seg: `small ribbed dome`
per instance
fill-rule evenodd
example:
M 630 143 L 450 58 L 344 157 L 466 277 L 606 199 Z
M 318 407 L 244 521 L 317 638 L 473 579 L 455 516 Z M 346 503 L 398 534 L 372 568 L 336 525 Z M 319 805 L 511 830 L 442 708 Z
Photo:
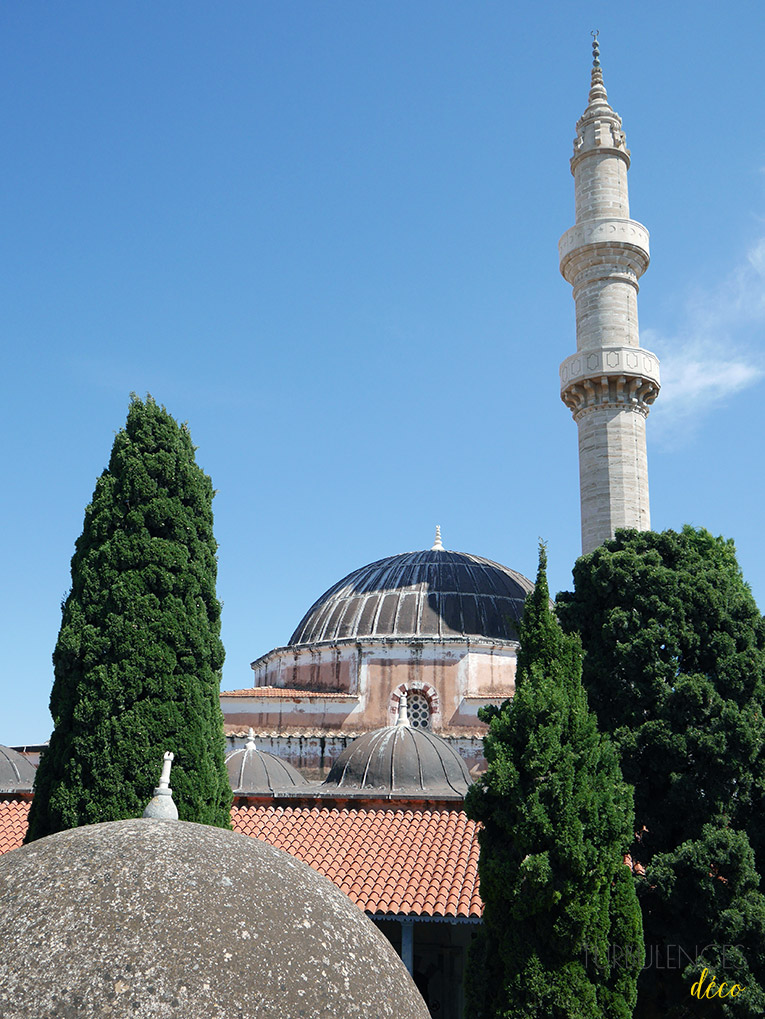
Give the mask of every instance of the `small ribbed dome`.
M 434 549 L 385 558 L 353 572 L 329 589 L 309 610 L 291 637 L 290 645 L 368 636 L 383 637 L 432 637 L 477 636 L 500 640 L 517 640 L 515 624 L 522 616 L 525 597 L 533 588 L 532 582 L 519 573 L 489 560 L 468 554 Z
M 328 791 L 331 786 L 344 792 L 375 791 L 387 794 L 421 794 L 431 796 L 465 796 L 471 781 L 467 766 L 457 751 L 445 740 L 427 731 L 399 723 L 357 737 L 338 757 L 323 785 Z
M 291 789 L 308 784 L 303 775 L 290 764 L 269 753 L 262 751 L 255 746 L 251 729 L 250 738 L 244 748 L 234 751 L 226 757 L 226 765 L 232 790 L 236 793 L 259 793 L 263 794 L 284 792 Z
M 33 787 L 36 769 L 34 765 L 24 756 L 11 748 L 0 745 L 0 792 L 24 792 L 31 791 Z

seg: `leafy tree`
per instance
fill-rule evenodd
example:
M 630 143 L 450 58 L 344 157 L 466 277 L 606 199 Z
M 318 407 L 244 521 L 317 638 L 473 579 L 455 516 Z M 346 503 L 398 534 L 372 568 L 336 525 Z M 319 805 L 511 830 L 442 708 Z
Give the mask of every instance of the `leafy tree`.
M 746 833 L 706 824 L 699 838 L 682 843 L 676 850 L 655 855 L 638 887 L 648 937 L 646 969 L 640 982 L 637 1015 L 643 1017 L 732 1017 L 754 1019 L 765 1014 L 765 993 L 762 986 L 762 975 L 765 971 L 765 899 L 759 890 L 760 880 Z M 734 999 L 694 999 L 689 992 L 706 971 L 729 986 L 722 991 L 728 994 L 734 982 L 745 989 Z
M 98 480 L 72 560 L 72 588 L 62 607 L 62 623 L 53 657 L 55 676 L 50 705 L 55 728 L 38 770 L 27 841 L 58 830 L 101 821 L 140 816 L 158 781 L 165 749 L 176 753 L 171 782 L 180 818 L 229 828 L 231 795 L 224 762 L 223 721 L 218 699 L 219 679 L 224 653 L 220 638 L 220 605 L 215 595 L 216 549 L 212 526 L 212 482 L 196 464 L 189 432 L 152 400 L 132 397 L 125 428 L 115 438 L 109 465 Z
M 467 800 L 468 815 L 482 822 L 479 870 L 485 908 L 484 925 L 472 956 L 467 987 L 473 1019 L 629 1019 L 635 1002 L 637 977 L 643 961 L 641 921 L 631 873 L 622 860 L 633 833 L 632 793 L 621 777 L 613 745 L 598 730 L 581 682 L 581 651 L 578 638 L 565 635 L 550 610 L 545 551 L 541 546 L 536 588 L 528 598 L 519 631 L 520 647 L 514 700 L 481 712 L 490 727 L 484 742 L 488 771 L 470 790 Z
M 765 625 L 737 564 L 733 543 L 687 526 L 681 533 L 623 532 L 575 564 L 573 592 L 560 595 L 556 604 L 563 627 L 580 634 L 586 654 L 583 679 L 601 728 L 611 733 L 619 750 L 624 777 L 634 785 L 639 837 L 632 848 L 633 857 L 646 868 L 646 879 L 638 883 L 649 963 L 641 978 L 637 1015 L 685 1016 L 702 1014 L 688 996 L 700 966 L 689 964 L 666 967 L 667 954 L 675 951 L 685 962 L 706 946 L 715 946 L 699 959 L 712 961 L 728 936 L 751 949 L 740 958 L 740 981 L 749 985 L 748 993 L 725 1005 L 704 1003 L 705 1014 L 739 1016 L 759 1014 L 765 971 L 760 947 L 765 901 L 759 892 L 754 850 L 760 869 L 765 863 L 764 803 L 765 772 L 763 699 L 765 695 Z

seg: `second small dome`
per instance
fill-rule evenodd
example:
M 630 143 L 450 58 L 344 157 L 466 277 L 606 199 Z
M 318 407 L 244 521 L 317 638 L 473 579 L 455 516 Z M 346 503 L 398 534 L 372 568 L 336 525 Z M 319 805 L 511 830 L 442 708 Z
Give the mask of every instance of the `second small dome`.
M 232 790 L 236 794 L 268 794 L 284 792 L 298 787 L 307 785 L 307 781 L 295 767 L 273 755 L 258 749 L 255 744 L 253 732 L 250 728 L 250 735 L 246 746 L 229 754 L 226 758 L 226 765 Z
M 412 728 L 403 716 L 405 721 L 358 736 L 339 756 L 322 786 L 327 793 L 334 787 L 341 793 L 379 792 L 383 795 L 400 794 L 439 798 L 464 797 L 472 781 L 465 762 L 449 742 L 423 729 Z

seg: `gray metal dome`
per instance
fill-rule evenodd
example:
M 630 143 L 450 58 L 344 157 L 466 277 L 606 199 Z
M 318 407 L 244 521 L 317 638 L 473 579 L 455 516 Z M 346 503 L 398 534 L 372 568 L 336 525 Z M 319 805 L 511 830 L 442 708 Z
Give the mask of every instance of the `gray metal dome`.
M 386 795 L 397 794 L 437 797 L 464 797 L 472 781 L 465 763 L 457 751 L 445 740 L 426 730 L 411 728 L 407 722 L 369 732 L 353 740 L 338 757 L 322 786 L 327 793 L 332 787 L 344 793 L 376 791 Z
M 244 748 L 231 752 L 226 758 L 226 765 L 232 790 L 236 793 L 257 793 L 266 794 L 283 792 L 308 784 L 303 775 L 290 764 L 269 753 L 262 751 L 255 746 L 252 728 L 250 738 Z
M 0 744 L 0 792 L 4 793 L 13 792 L 31 792 L 33 787 L 36 768 L 25 756 L 10 748 Z
M 158 1019 L 178 1015 L 186 1019 L 317 1019 L 338 1016 L 350 1019 L 428 1019 L 429 1012 L 392 946 L 346 895 L 308 865 L 258 839 L 214 827 L 178 821 L 139 819 L 97 824 L 59 832 L 0 856 L 0 1014 L 7 1019 L 34 1019 L 55 1016 L 83 1019 Z
M 383 559 L 350 573 L 321 596 L 309 610 L 292 635 L 290 645 L 369 636 L 445 638 L 463 636 L 476 636 L 506 641 L 516 639 L 515 623 L 521 618 L 525 597 L 533 588 L 533 583 L 521 574 L 489 560 L 468 554 L 434 548 L 429 550 L 402 554 Z

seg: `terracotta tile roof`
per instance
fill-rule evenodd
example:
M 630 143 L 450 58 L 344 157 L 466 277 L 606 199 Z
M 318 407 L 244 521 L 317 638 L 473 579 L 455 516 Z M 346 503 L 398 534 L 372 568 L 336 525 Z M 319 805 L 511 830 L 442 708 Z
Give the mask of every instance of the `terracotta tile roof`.
M 0 854 L 20 847 L 27 829 L 28 815 L 31 803 L 27 800 L 21 800 L 5 799 L 0 801 Z
M 251 806 L 232 809 L 234 830 L 262 839 L 304 861 L 338 885 L 359 907 L 367 912 L 469 918 L 479 918 L 484 910 L 478 891 L 478 854 L 477 825 L 459 810 L 355 810 L 313 807 L 286 808 L 269 806 Z
M 479 723 L 479 727 L 475 728 L 452 727 L 435 730 L 437 735 L 445 739 L 465 739 L 482 741 L 485 736 L 488 727 Z
M 272 686 L 263 686 L 220 692 L 220 697 L 281 698 L 293 699 L 297 698 L 308 699 L 340 699 L 357 701 L 359 699 L 357 695 L 333 691 L 315 691 L 293 688 L 284 688 Z
M 330 725 L 320 726 L 316 725 L 303 727 L 297 726 L 284 726 L 280 728 L 272 725 L 260 728 L 253 726 L 255 736 L 261 738 L 302 738 L 353 739 L 364 734 L 368 729 L 346 729 L 334 728 Z M 435 730 L 435 734 L 446 740 L 482 740 L 486 730 L 485 726 L 482 730 L 452 727 Z M 249 726 L 236 723 L 228 722 L 223 726 L 226 736 L 236 736 L 247 737 L 249 733 Z M 229 715 L 229 719 L 235 716 Z
M 233 830 L 264 840 L 311 865 L 341 888 L 364 911 L 376 913 L 472 918 L 480 918 L 484 907 L 479 895 L 477 866 L 479 851 L 475 824 L 461 810 L 363 810 L 311 807 L 248 806 L 232 809 Z M 0 800 L 0 854 L 21 846 L 26 829 L 30 801 Z
M 313 739 L 328 738 L 353 739 L 363 734 L 366 730 L 360 729 L 347 730 L 316 726 L 303 727 L 295 726 L 287 726 L 280 728 L 273 726 L 266 727 L 253 727 L 254 735 L 259 738 L 275 739 L 280 738 L 294 738 Z M 224 731 L 227 736 L 234 736 L 247 737 L 249 733 L 249 726 L 228 723 L 224 725 Z
M 462 695 L 462 700 L 473 700 L 486 701 L 494 703 L 501 703 L 513 697 L 513 692 L 499 693 L 487 691 L 483 693 L 479 692 L 475 693 L 466 693 Z
M 630 853 L 623 856 L 623 863 L 630 868 L 633 873 L 639 876 L 645 876 L 645 867 L 638 861 L 634 860 Z

